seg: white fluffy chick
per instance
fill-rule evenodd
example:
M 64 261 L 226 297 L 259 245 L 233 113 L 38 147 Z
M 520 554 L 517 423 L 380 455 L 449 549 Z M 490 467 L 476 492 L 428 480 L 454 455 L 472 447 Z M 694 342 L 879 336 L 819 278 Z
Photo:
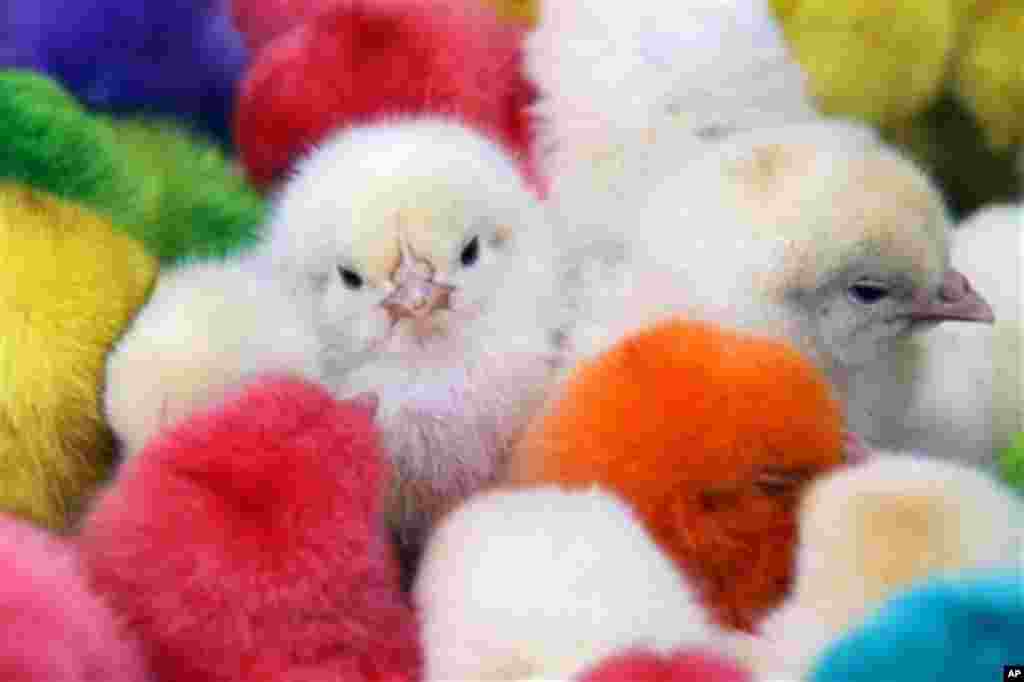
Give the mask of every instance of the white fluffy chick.
M 427 682 L 454 680 L 564 680 L 613 654 L 635 646 L 664 653 L 681 646 L 720 646 L 719 633 L 711 624 L 683 577 L 656 545 L 625 501 L 597 487 L 571 492 L 554 485 L 512 490 L 497 490 L 476 495 L 445 518 L 429 539 L 413 594 L 420 616 Z
M 870 461 L 835 473 L 811 485 L 799 512 L 800 533 L 794 589 L 786 602 L 763 622 L 759 636 L 740 641 L 740 655 L 765 680 L 802 677 L 819 653 L 834 639 L 860 623 L 892 595 L 928 577 L 1019 566 L 1024 554 L 1024 501 L 994 477 L 966 465 L 913 453 L 877 452 Z
M 637 145 L 653 149 L 645 140 L 650 130 L 669 126 L 683 131 L 690 142 L 714 138 L 733 131 L 813 119 L 817 115 L 806 89 L 804 72 L 790 54 L 767 0 L 680 0 L 666 3 L 659 0 L 561 0 L 541 3 L 538 23 L 526 39 L 526 70 L 539 88 L 539 142 L 546 155 L 546 174 L 555 181 L 582 162 L 588 164 L 616 157 L 619 148 Z
M 778 335 L 796 344 L 828 374 L 845 404 L 850 428 L 877 448 L 882 433 L 875 393 L 904 380 L 887 364 L 914 335 L 943 321 L 992 322 L 992 310 L 985 300 L 951 264 L 949 249 L 951 225 L 940 194 L 918 168 L 863 125 L 839 121 L 825 120 L 731 135 L 660 181 L 594 207 L 594 201 L 577 193 L 552 196 L 577 246 L 567 267 L 574 321 L 566 333 L 568 352 L 573 361 L 597 355 L 625 334 L 668 315 L 683 314 Z
M 326 382 L 340 398 L 370 391 L 380 396 L 378 421 L 396 472 L 388 506 L 389 519 L 407 545 L 415 546 L 436 518 L 457 501 L 493 481 L 508 450 L 545 397 L 557 360 L 555 332 L 560 323 L 553 234 L 542 205 L 531 193 L 510 157 L 490 140 L 453 121 L 440 118 L 395 119 L 344 131 L 331 137 L 299 165 L 277 199 L 263 253 L 285 279 L 299 306 L 316 327 Z
M 984 292 L 995 313 L 996 325 L 944 325 L 916 337 L 906 348 L 902 361 L 910 369 L 912 394 L 905 418 L 886 425 L 885 447 L 954 453 L 957 458 L 988 466 L 995 465 L 995 453 L 1009 445 L 1013 435 L 1024 428 L 1024 348 L 1022 326 L 1024 305 L 1024 204 L 986 207 L 959 226 L 953 235 L 952 259 L 978 289 Z
M 313 329 L 300 314 L 285 290 L 269 273 L 257 271 L 244 257 L 222 263 L 213 261 L 183 265 L 160 273 L 154 292 L 107 358 L 103 410 L 125 456 L 136 455 L 157 432 L 222 399 L 264 373 L 292 374 L 316 381 L 320 376 L 317 340 Z

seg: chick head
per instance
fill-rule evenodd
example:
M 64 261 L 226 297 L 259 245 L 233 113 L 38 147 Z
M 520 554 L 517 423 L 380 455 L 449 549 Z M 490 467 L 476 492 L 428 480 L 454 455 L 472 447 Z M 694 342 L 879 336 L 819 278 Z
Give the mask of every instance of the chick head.
M 347 131 L 331 139 L 302 163 L 281 194 L 272 225 L 269 246 L 278 265 L 286 272 L 293 286 L 308 293 L 321 331 L 346 353 L 373 351 L 403 352 L 458 333 L 464 326 L 485 318 L 501 297 L 503 312 L 513 305 L 526 319 L 535 314 L 536 300 L 529 291 L 554 291 L 537 283 L 554 276 L 553 253 L 536 198 L 531 195 L 513 161 L 495 143 L 457 123 L 442 119 L 413 119 L 382 123 Z
M 700 256 L 711 282 L 696 280 L 701 286 L 694 296 L 719 297 L 714 283 L 733 289 L 732 298 L 753 301 L 751 308 L 765 309 L 764 303 L 777 304 L 793 316 L 796 327 L 788 335 L 828 370 L 851 370 L 873 361 L 890 344 L 945 320 L 993 322 L 992 308 L 950 262 L 951 223 L 938 190 L 913 163 L 888 146 L 864 125 L 828 120 L 736 135 L 656 190 L 650 204 L 663 224 L 666 213 L 681 226 L 691 224 L 718 231 L 710 246 L 679 244 Z M 685 182 L 695 200 L 680 200 L 680 189 Z M 747 287 L 745 295 L 736 296 L 736 286 Z
M 631 503 L 657 540 L 693 582 L 704 602 L 719 623 L 747 630 L 785 595 L 791 578 L 797 502 L 808 481 L 842 463 L 844 444 L 841 408 L 823 374 L 791 345 L 708 323 L 671 319 L 626 338 L 595 359 L 578 367 L 555 402 L 530 427 L 511 460 L 510 477 L 514 483 L 559 483 L 570 488 L 601 483 Z

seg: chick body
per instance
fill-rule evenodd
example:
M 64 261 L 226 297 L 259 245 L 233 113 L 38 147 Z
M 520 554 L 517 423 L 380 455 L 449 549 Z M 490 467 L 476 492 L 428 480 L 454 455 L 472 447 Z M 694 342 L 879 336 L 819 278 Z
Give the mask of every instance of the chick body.
M 558 358 L 556 335 L 564 312 L 558 292 L 554 233 L 544 209 L 530 191 L 514 161 L 496 143 L 451 119 L 412 117 L 340 131 L 304 160 L 278 199 L 265 248 L 259 253 L 278 271 L 318 334 L 324 379 L 339 397 L 371 391 L 380 395 L 378 422 L 397 473 L 390 514 L 395 526 L 414 544 L 445 508 L 493 481 L 504 457 L 546 395 Z
M 531 425 L 510 463 L 510 481 L 523 485 L 553 483 L 576 489 L 598 483 L 623 496 L 676 565 L 691 581 L 701 601 L 718 624 L 750 631 L 762 616 L 780 603 L 790 585 L 796 529 L 796 504 L 806 483 L 841 464 L 843 456 L 842 410 L 823 374 L 788 344 L 706 323 L 671 319 L 627 337 L 591 361 L 580 364 L 545 411 Z
M 104 365 L 108 352 L 150 293 L 159 265 L 136 241 L 117 232 L 107 220 L 85 208 L 18 184 L 0 184 L 0 293 L 0 508 L 58 530 L 70 524 L 93 488 L 108 476 L 114 461 L 114 440 L 100 409 Z

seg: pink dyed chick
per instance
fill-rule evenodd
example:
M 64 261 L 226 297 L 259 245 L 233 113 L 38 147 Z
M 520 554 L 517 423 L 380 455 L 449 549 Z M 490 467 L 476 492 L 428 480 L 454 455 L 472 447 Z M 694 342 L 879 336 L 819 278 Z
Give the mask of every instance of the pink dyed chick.
M 682 651 L 667 655 L 640 650 L 635 650 L 611 657 L 577 678 L 574 682 L 752 682 L 754 676 L 735 663 L 718 655 L 701 651 Z
M 376 405 L 364 399 L 338 402 L 317 385 L 291 378 L 264 378 L 216 409 L 197 414 L 159 437 L 126 465 L 119 480 L 98 501 L 81 534 L 81 546 L 94 585 L 141 635 L 159 679 L 196 681 L 313 680 L 406 681 L 418 677 L 420 658 L 415 621 L 400 592 L 396 561 L 379 513 L 381 492 L 389 474 L 372 421 Z
M 39 528 L 6 516 L 0 516 L 0 679 L 21 682 L 147 682 L 152 679 L 145 665 L 142 650 L 138 642 L 119 630 L 113 613 L 101 599 L 89 589 L 74 552 L 68 545 Z

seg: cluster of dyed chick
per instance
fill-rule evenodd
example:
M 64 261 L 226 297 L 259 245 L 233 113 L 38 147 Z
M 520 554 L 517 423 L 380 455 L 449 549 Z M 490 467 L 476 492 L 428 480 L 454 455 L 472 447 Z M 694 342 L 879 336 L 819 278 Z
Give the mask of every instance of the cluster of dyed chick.
M 0 295 L 0 678 L 33 682 L 446 682 L 483 680 L 593 682 L 905 682 L 985 679 L 1024 656 L 1024 532 L 1021 331 L 1024 204 L 992 206 L 957 224 L 932 179 L 868 125 L 820 112 L 765 3 L 562 0 L 539 4 L 530 24 L 518 4 L 436 0 L 238 0 L 195 4 L 188 31 L 236 43 L 246 56 L 231 77 L 230 123 L 180 97 L 175 114 L 231 138 L 232 151 L 146 110 L 130 118 L 96 110 L 73 77 L 45 68 L 0 71 L 0 251 L 7 253 Z

